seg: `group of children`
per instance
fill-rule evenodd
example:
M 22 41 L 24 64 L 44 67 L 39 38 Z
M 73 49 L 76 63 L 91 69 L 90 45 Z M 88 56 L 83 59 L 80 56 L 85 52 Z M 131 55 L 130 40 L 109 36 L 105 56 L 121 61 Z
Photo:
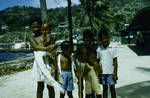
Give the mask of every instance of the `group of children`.
M 83 42 L 79 43 L 77 46 L 77 50 L 72 53 L 72 43 L 69 42 L 71 41 L 65 41 L 61 43 L 61 48 L 62 52 L 58 55 L 57 53 L 56 55 L 56 46 L 52 38 L 51 39 L 51 34 L 50 25 L 47 23 L 42 23 L 39 18 L 35 17 L 31 19 L 31 21 L 30 26 L 32 31 L 32 35 L 29 38 L 30 43 L 34 50 L 35 59 L 34 62 L 33 71 L 37 74 L 33 76 L 37 79 L 37 98 L 43 98 L 44 82 L 48 85 L 47 86 L 49 93 L 49 98 L 55 98 L 55 92 L 54 88 L 58 88 L 60 91 L 60 98 L 64 98 L 66 91 L 69 98 L 73 98 L 73 96 L 72 92 L 74 88 L 74 84 L 73 77 L 74 71 L 78 81 L 78 92 L 79 98 L 83 98 L 84 92 L 83 94 L 83 89 L 85 89 L 85 98 L 102 98 L 102 94 L 104 98 L 108 98 L 108 88 L 110 88 L 111 96 L 111 98 L 116 98 L 115 85 L 117 78 L 118 80 L 117 69 L 117 53 L 115 48 L 111 47 L 110 46 L 110 39 L 107 28 L 103 28 L 99 31 L 98 36 L 98 38 L 101 43 L 100 45 L 94 43 L 94 37 L 93 33 L 89 30 L 86 30 L 83 34 Z M 55 80 L 54 76 L 56 72 L 56 68 L 59 73 L 61 78 L 60 77 L 58 81 Z M 49 73 L 46 73 L 48 69 Z M 39 70 L 34 70 L 34 69 L 38 69 Z

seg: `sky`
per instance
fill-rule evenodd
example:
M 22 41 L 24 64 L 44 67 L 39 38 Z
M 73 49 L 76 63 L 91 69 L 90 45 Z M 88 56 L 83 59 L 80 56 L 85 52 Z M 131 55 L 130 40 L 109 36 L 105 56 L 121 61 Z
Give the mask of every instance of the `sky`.
M 38 2 L 41 0 L 0 0 L 0 10 L 3 10 L 9 7 L 17 6 L 17 5 L 21 6 L 25 5 L 25 6 L 40 7 L 40 3 Z M 46 0 L 47 4 L 47 8 L 50 9 L 50 8 L 63 7 L 67 6 L 67 0 Z M 72 1 L 72 5 L 76 4 L 80 4 L 79 0 L 70 0 Z

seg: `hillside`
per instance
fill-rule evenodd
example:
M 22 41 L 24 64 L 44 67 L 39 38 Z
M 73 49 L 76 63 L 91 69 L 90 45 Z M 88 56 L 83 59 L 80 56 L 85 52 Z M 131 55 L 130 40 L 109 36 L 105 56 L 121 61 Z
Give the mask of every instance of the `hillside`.
M 26 32 L 29 32 L 29 30 L 26 30 L 25 27 L 26 26 L 29 24 L 29 20 L 32 15 L 40 15 L 40 8 L 36 8 L 23 6 L 14 6 L 1 11 L 0 12 L 0 28 L 2 25 L 6 25 L 8 26 L 8 30 L 6 31 L 1 30 L 1 27 L 0 30 L 0 35 L 4 35 L 2 36 L 1 37 L 0 42 L 10 42 L 14 41 L 14 37 L 18 36 L 17 37 L 16 39 L 21 40 L 23 40 L 25 31 Z M 150 1 L 148 0 L 108 0 L 111 6 L 110 5 L 111 12 L 108 14 L 110 14 L 113 21 L 113 28 L 114 28 L 113 32 L 116 31 L 116 32 L 121 29 L 123 28 L 124 24 L 129 23 L 130 23 L 134 16 L 137 12 L 138 11 L 143 8 L 150 5 Z M 72 7 L 72 12 L 73 28 L 77 28 L 89 26 L 89 19 L 86 12 L 82 7 L 81 5 L 77 5 Z M 53 32 L 57 31 L 58 24 L 61 22 L 67 21 L 67 8 L 57 8 L 53 9 L 49 9 L 48 12 L 48 17 L 52 27 Z M 109 20 L 105 16 L 103 20 Z M 100 11 L 99 13 L 101 13 Z M 103 13 L 105 13 L 104 11 Z

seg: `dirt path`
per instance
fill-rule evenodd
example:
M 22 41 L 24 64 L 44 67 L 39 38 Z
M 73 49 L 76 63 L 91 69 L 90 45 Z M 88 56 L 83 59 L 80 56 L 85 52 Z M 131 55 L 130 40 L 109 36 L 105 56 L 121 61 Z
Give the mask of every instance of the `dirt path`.
M 150 60 L 150 56 L 138 56 L 131 50 L 127 47 L 123 46 L 125 47 L 120 47 L 118 52 L 119 52 L 119 75 L 119 79 L 116 86 L 117 88 L 117 93 L 118 97 L 116 98 L 150 98 L 150 93 L 147 91 L 150 91 Z M 31 70 L 26 70 L 28 71 L 18 72 L 18 73 L 2 77 L 0 77 L 0 98 L 37 98 L 35 97 L 36 93 L 36 81 L 35 83 L 32 79 Z M 78 98 L 77 95 L 77 86 L 75 86 L 75 91 L 74 89 L 73 94 L 74 98 Z M 48 98 L 47 94 L 47 90 L 45 87 L 44 94 L 44 98 Z M 56 98 L 59 98 L 59 93 L 60 92 L 56 91 Z

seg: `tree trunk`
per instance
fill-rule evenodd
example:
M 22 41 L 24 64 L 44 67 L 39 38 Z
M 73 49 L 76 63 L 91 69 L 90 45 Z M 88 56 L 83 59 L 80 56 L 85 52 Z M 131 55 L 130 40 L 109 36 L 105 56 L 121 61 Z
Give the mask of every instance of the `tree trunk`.
M 41 15 L 42 21 L 43 22 L 48 22 L 47 13 L 47 11 L 46 0 L 40 0 Z
M 72 19 L 71 6 L 71 0 L 67 0 L 68 2 L 68 22 L 69 26 L 68 24 L 69 34 L 69 39 L 72 44 L 73 44 L 72 31 Z M 73 46 L 72 49 L 73 51 Z

